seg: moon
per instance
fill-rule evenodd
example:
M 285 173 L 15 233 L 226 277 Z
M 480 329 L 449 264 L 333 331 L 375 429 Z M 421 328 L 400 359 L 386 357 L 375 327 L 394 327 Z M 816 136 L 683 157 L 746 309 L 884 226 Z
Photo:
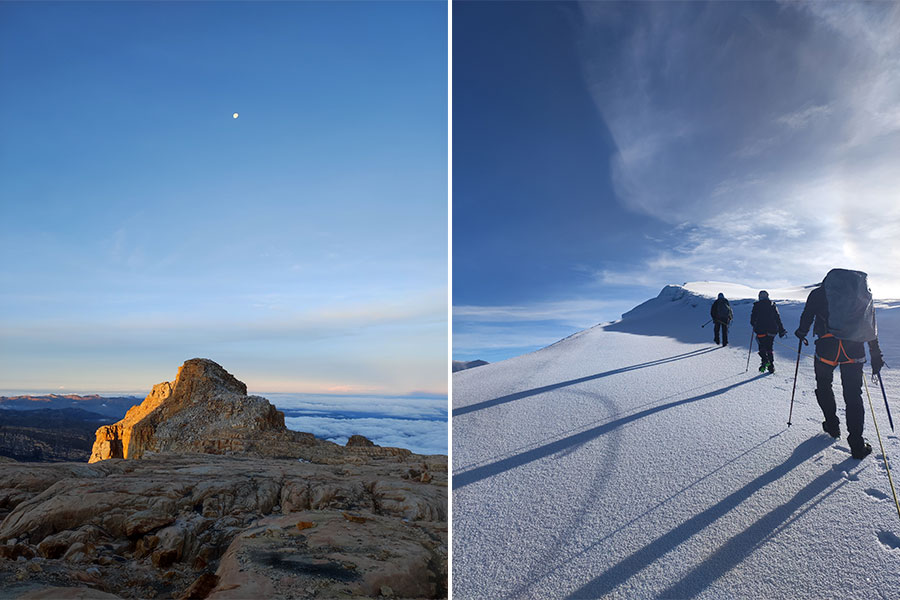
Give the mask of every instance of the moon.
M 239 115 L 236 111 L 235 113 L 232 114 L 234 115 L 232 115 L 234 119 L 236 119 L 240 116 Z

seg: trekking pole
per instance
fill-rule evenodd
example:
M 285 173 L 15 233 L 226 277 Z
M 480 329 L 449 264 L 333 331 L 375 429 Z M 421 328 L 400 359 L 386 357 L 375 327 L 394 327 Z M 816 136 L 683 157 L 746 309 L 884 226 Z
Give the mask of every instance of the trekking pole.
M 802 353 L 802 347 L 805 342 L 808 346 L 808 343 L 805 337 L 800 339 L 798 346 L 797 355 L 798 353 L 795 369 L 795 373 L 790 407 L 789 418 L 787 424 L 789 428 L 791 425 L 792 411 L 793 407 L 795 394 L 797 377 L 798 375 L 800 358 Z
M 883 394 L 886 410 L 889 420 L 892 431 L 894 431 L 894 427 L 891 414 L 888 403 L 882 379 L 880 373 L 877 376 L 880 384 L 881 390 Z
M 711 319 L 702 325 L 701 328 L 705 328 L 706 325 L 713 321 L 712 317 Z
M 749 370 L 749 366 L 750 358 L 752 350 L 752 344 L 754 332 L 753 331 L 751 327 L 750 340 L 750 342 L 748 350 L 747 367 L 746 365 L 745 373 Z
M 881 450 L 884 463 L 893 497 L 898 514 L 900 517 L 900 504 L 893 481 L 889 465 L 888 458 L 885 451 L 875 415 L 873 406 L 865 376 L 863 380 L 865 387 L 872 417 Z

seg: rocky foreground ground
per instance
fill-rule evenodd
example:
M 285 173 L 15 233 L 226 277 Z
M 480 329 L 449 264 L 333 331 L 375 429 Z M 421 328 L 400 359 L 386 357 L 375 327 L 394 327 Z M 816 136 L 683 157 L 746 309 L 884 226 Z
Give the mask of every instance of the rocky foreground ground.
M 201 455 L 156 455 L 139 461 L 116 459 L 93 464 L 33 464 L 4 462 L 0 472 L 0 597 L 51 598 L 203 598 L 304 598 L 370 596 L 437 598 L 446 597 L 447 559 L 447 457 L 419 457 L 415 460 L 381 459 L 368 464 L 322 465 L 297 461 Z M 111 594 L 78 596 L 77 586 Z
M 181 367 L 175 381 L 160 384 L 120 422 L 98 429 L 90 463 L 35 464 L 4 461 L 0 465 L 0 598 L 206 598 L 223 599 L 392 597 L 403 598 L 443 598 L 447 596 L 447 456 L 418 456 L 404 449 L 379 447 L 356 435 L 344 447 L 284 428 L 284 416 L 263 398 L 246 395 L 246 386 L 210 360 L 193 358 Z

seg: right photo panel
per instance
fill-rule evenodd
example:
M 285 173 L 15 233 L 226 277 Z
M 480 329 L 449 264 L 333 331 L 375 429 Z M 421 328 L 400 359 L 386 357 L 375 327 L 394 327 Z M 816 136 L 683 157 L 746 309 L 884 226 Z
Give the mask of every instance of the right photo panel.
M 900 178 L 900 4 L 799 2 L 454 2 L 452 8 L 452 595 L 456 600 L 540 598 L 752 599 L 893 598 L 900 589 L 900 466 L 900 441 L 891 410 L 900 415 Z

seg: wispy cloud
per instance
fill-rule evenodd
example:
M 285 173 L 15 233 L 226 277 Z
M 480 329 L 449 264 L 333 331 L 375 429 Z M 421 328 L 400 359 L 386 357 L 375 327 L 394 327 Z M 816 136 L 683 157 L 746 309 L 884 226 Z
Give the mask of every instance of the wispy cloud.
M 793 130 L 798 130 L 807 126 L 816 119 L 824 117 L 831 113 L 831 107 L 827 105 L 822 105 L 818 106 L 811 106 L 783 115 L 777 118 L 777 122 L 785 125 Z
M 353 335 L 371 328 L 396 325 L 411 327 L 425 323 L 446 323 L 446 291 L 432 290 L 409 298 L 377 304 L 360 304 L 346 303 L 329 307 L 321 306 L 304 311 L 286 311 L 260 318 L 237 321 L 203 314 L 178 315 L 147 313 L 96 319 L 85 318 L 76 320 L 66 318 L 29 322 L 18 319 L 0 319 L 6 341 L 11 344 L 40 341 L 81 346 L 127 340 L 134 345 L 168 343 L 174 338 L 208 342 L 234 342 L 302 339 L 308 342 L 321 339 Z M 272 296 L 274 304 L 265 306 L 284 306 L 281 297 Z
M 566 336 L 599 323 L 616 319 L 624 312 L 633 307 L 634 303 L 626 300 L 611 301 L 586 299 L 544 302 L 511 306 L 454 306 L 453 311 L 453 357 L 459 359 L 470 359 L 481 358 L 489 361 L 538 349 L 551 344 Z
M 445 391 L 447 384 L 447 314 L 445 290 L 434 290 L 395 301 L 344 303 L 271 314 L 255 319 L 229 319 L 195 312 L 173 316 L 166 313 L 135 314 L 103 319 L 102 316 L 47 320 L 17 320 L 13 314 L 0 319 L 0 376 L 10 387 L 29 388 L 61 385 L 94 391 L 141 388 L 169 378 L 182 361 L 198 356 L 212 358 L 254 388 L 278 391 L 404 393 L 414 390 Z M 43 357 L 39 364 L 31 357 L 38 353 Z M 53 348 L 52 362 L 44 349 Z
M 887 295 L 900 295 L 900 245 L 895 243 L 900 227 L 900 171 L 895 166 L 900 150 L 900 11 L 897 3 L 750 3 L 642 3 L 633 5 L 584 3 L 585 29 L 581 44 L 585 80 L 618 148 L 610 166 L 618 198 L 625 206 L 673 225 L 669 238 L 656 244 L 656 255 L 646 260 L 642 273 L 603 271 L 600 278 L 608 282 L 646 282 L 659 278 L 673 282 L 710 278 L 748 282 L 789 281 L 796 284 L 816 281 L 829 267 L 842 266 L 867 270 L 874 286 Z M 610 50 L 609 38 L 619 40 Z
M 622 302 L 585 299 L 538 303 L 529 305 L 491 306 L 473 306 L 465 305 L 453 307 L 453 314 L 454 322 L 464 321 L 475 322 L 503 322 L 552 321 L 579 326 L 596 323 L 600 315 L 620 306 Z

